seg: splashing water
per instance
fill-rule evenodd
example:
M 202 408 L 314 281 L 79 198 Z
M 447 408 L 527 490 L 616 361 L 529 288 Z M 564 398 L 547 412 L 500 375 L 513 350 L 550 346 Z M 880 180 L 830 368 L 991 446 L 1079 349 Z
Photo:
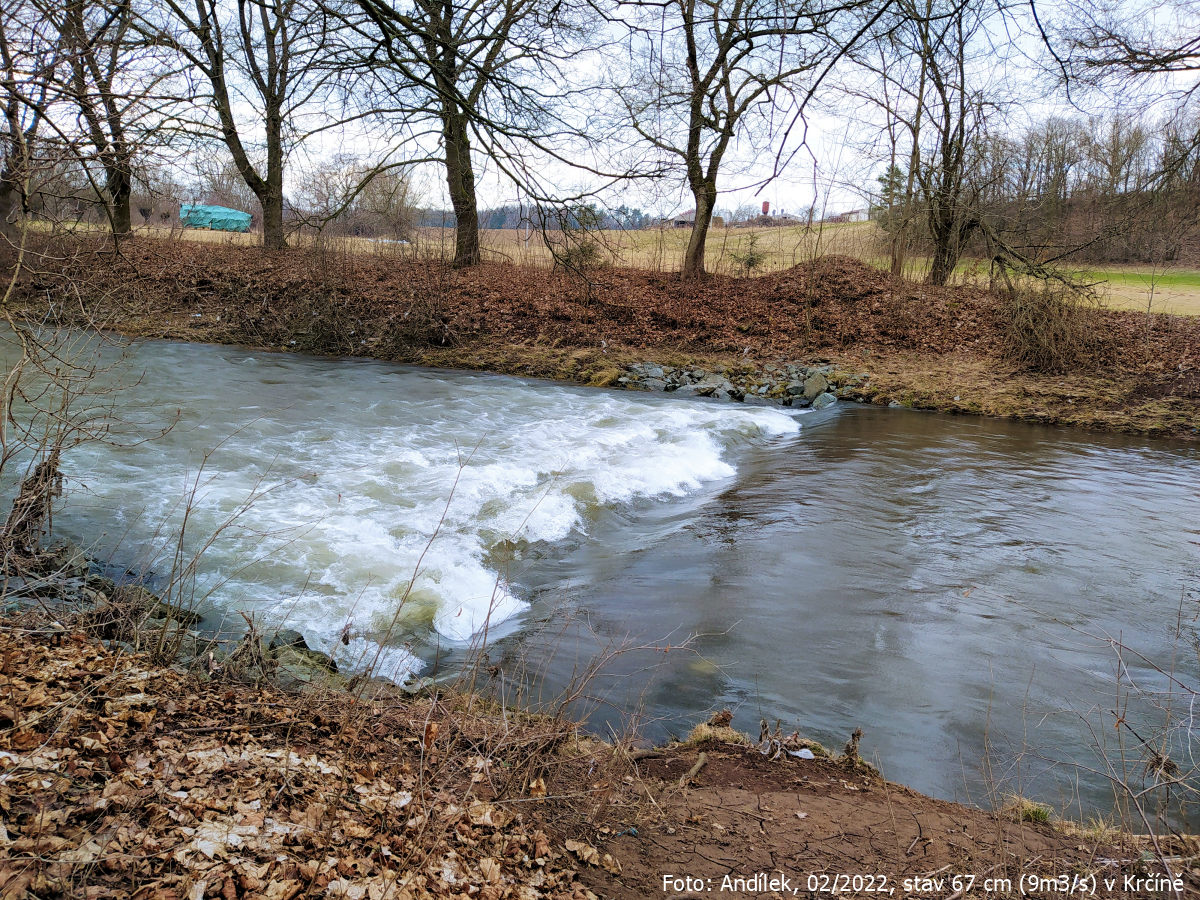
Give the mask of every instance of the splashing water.
M 224 348 L 152 342 L 134 345 L 130 366 L 144 375 L 121 399 L 149 421 L 178 411 L 179 423 L 165 438 L 124 450 L 101 444 L 81 448 L 68 459 L 67 474 L 75 490 L 60 524 L 91 541 L 98 525 L 106 530 L 99 551 L 120 559 L 160 541 L 183 520 L 181 496 L 196 484 L 188 525 L 192 552 L 212 533 L 217 537 L 204 553 L 200 590 L 211 615 L 243 610 L 302 632 L 311 645 L 333 653 L 344 662 L 372 661 L 385 644 L 375 670 L 399 678 L 421 665 L 404 643 L 466 642 L 485 628 L 503 627 L 527 607 L 501 572 L 497 556 L 585 536 L 596 511 L 693 493 L 733 477 L 732 453 L 737 446 L 797 433 L 797 419 L 776 409 L 731 407 L 458 373 L 435 373 L 370 362 L 334 362 Z

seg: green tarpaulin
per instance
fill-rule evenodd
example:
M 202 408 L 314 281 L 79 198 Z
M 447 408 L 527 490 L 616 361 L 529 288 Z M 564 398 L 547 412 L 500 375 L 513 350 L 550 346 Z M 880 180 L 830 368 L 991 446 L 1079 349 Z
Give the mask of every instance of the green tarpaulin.
M 226 207 L 205 205 L 182 205 L 180 212 L 181 223 L 184 227 L 207 228 L 214 230 L 241 232 L 249 232 L 252 216 L 248 213 Z

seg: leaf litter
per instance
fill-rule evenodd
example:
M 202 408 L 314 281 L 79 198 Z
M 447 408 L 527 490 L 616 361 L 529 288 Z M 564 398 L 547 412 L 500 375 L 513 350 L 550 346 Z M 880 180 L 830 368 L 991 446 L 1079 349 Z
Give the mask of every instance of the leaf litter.
M 131 897 L 146 900 L 326 897 L 350 900 L 406 900 L 419 897 L 536 898 L 594 898 L 578 879 L 578 866 L 602 862 L 569 849 L 586 843 L 552 838 L 533 806 L 504 793 L 504 783 L 489 778 L 488 734 L 468 733 L 471 717 L 427 701 L 289 695 L 272 688 L 195 680 L 183 672 L 152 665 L 145 656 L 113 653 L 84 635 L 6 627 L 0 640 L 0 897 Z M 545 771 L 537 781 L 553 785 L 553 771 Z M 439 730 L 425 727 L 436 716 L 443 716 Z

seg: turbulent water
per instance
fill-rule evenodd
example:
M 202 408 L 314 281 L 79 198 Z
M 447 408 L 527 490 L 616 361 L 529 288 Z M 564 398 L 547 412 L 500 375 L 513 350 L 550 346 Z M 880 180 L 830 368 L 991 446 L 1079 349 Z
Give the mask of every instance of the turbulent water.
M 370 662 L 391 676 L 452 674 L 468 643 L 487 640 L 491 683 L 508 697 L 556 699 L 594 665 L 599 671 L 571 706 L 599 730 L 622 729 L 635 709 L 645 735 L 682 733 L 710 710 L 730 705 L 737 726 L 757 734 L 760 717 L 839 746 L 861 725 L 864 751 L 889 776 L 931 793 L 985 802 L 1003 791 L 1020 791 L 1087 811 L 1113 808 L 1104 758 L 1138 773 L 1136 740 L 1107 712 L 1117 708 L 1147 736 L 1180 721 L 1179 692 L 1161 669 L 1192 688 L 1200 678 L 1196 649 L 1197 454 L 1187 446 L 974 419 L 844 406 L 813 414 L 559 386 L 484 375 L 422 371 L 373 362 L 319 360 L 208 346 L 137 344 L 124 368 L 123 434 L 147 433 L 177 418 L 166 437 L 134 446 L 86 445 L 68 454 L 68 499 L 56 525 L 123 567 L 169 578 L 172 541 L 187 513 L 183 559 L 199 554 L 195 594 L 210 627 L 242 628 L 242 613 L 299 630 L 350 668 Z M 1170 747 L 1181 765 L 1191 765 L 1186 706 Z
M 368 362 L 330 362 L 204 346 L 157 343 L 140 345 L 122 370 L 139 377 L 122 400 L 147 422 L 179 420 L 164 438 L 123 450 L 96 443 L 71 453 L 66 470 L 72 497 L 61 525 L 99 543 L 98 554 L 123 561 L 169 543 L 188 507 L 186 554 L 204 553 L 195 595 L 213 618 L 241 609 L 272 625 L 287 625 L 352 667 L 384 646 L 383 670 L 394 678 L 423 669 L 432 644 L 462 645 L 487 628 L 494 635 L 528 608 L 527 598 L 513 588 L 499 564 L 587 532 L 598 510 L 688 494 L 735 476 L 730 456 L 741 445 L 796 433 L 797 419 L 772 409 L 731 409 L 480 376 L 437 374 Z M 169 576 L 167 560 L 149 565 L 160 579 Z

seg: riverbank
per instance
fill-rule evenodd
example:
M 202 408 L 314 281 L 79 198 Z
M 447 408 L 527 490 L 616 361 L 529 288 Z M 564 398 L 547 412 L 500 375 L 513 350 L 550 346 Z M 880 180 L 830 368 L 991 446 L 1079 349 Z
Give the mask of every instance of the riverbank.
M 1200 436 L 1200 320 L 1190 317 L 1085 309 L 1086 354 L 1054 373 L 1032 371 L 1011 361 L 1002 300 L 975 287 L 939 288 L 901 281 L 846 257 L 827 257 L 778 273 L 749 278 L 719 276 L 687 284 L 674 275 L 604 268 L 581 275 L 493 263 L 460 272 L 441 264 L 393 256 L 325 253 L 311 249 L 271 255 L 255 248 L 136 238 L 124 243 L 118 255 L 107 245 L 61 244 L 32 265 L 17 296 L 28 319 L 108 328 L 130 336 L 242 344 L 258 348 L 372 358 L 429 366 L 481 370 L 596 385 L 646 387 L 648 370 L 662 366 L 699 373 L 689 387 L 712 375 L 713 392 L 737 401 L 785 402 L 806 394 L 811 369 L 822 373 L 834 398 L 1192 440 Z M 803 366 L 804 379 L 785 368 Z
M 717 721 L 684 744 L 642 751 L 585 738 L 571 722 L 526 716 L 466 694 L 438 692 L 411 698 L 378 683 L 308 685 L 304 693 L 283 690 L 272 680 L 247 684 L 233 665 L 189 665 L 98 636 L 85 614 L 68 625 L 29 615 L 0 622 L 0 896 L 13 897 L 298 898 L 587 898 L 819 896 L 831 892 L 933 897 L 1060 896 L 1072 885 L 1093 885 L 1103 897 L 1171 896 L 1143 841 L 1100 829 L 1084 832 L 938 801 L 885 781 L 855 756 L 790 755 L 791 741 L 766 742 L 766 755 Z M 1174 859 L 1186 890 L 1200 886 L 1200 871 Z M 1163 845 L 1172 857 L 1189 850 Z

